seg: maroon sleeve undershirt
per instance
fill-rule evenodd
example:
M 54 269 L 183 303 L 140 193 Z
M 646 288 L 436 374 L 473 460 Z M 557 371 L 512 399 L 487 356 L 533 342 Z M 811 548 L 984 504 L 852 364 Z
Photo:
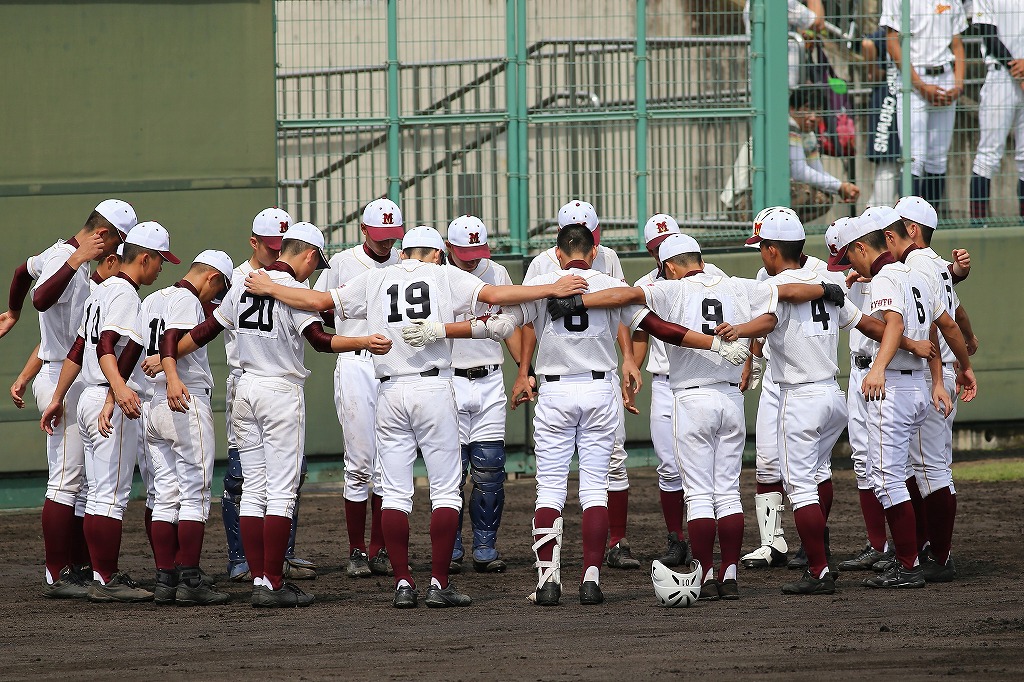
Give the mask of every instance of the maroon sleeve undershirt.
M 323 326 L 327 328 L 335 329 L 335 321 L 333 313 L 328 311 L 322 311 L 320 314 L 323 321 Z
M 122 351 L 117 363 L 118 369 L 121 376 L 126 381 L 130 378 L 135 368 L 139 363 L 144 349 L 141 345 L 130 339 Z
M 224 330 L 224 326 L 219 322 L 215 316 L 211 316 L 203 322 L 192 329 L 190 333 L 194 342 L 200 347 L 204 346 L 215 338 Z
M 644 317 L 639 326 L 639 328 L 649 333 L 650 335 L 663 341 L 677 346 L 681 345 L 686 334 L 690 330 L 679 325 L 665 321 L 654 313 L 650 312 Z
M 47 310 L 60 299 L 76 272 L 69 264 L 65 263 L 49 278 L 37 286 L 33 294 L 33 305 L 38 311 L 42 312 Z
M 108 354 L 115 355 L 116 345 L 122 336 L 118 333 L 111 330 L 106 330 L 101 332 L 96 350 L 97 360 Z
M 952 278 L 952 283 L 955 285 L 965 280 L 969 274 L 969 269 L 966 275 L 962 276 L 958 276 L 954 271 L 953 265 L 951 263 L 948 267 L 948 269 Z
M 159 352 L 161 359 L 168 357 L 177 359 L 177 353 L 178 343 L 180 339 L 186 332 L 180 329 L 172 328 L 166 330 L 160 340 L 159 345 Z
M 302 333 L 312 348 L 318 352 L 325 353 L 331 353 L 331 342 L 333 335 L 326 333 L 319 322 L 308 325 Z
M 66 358 L 80 367 L 83 364 L 84 356 L 85 340 L 82 336 L 78 336 L 72 346 Z
M 27 263 L 23 261 L 16 269 L 11 282 L 8 307 L 10 311 L 21 311 L 23 307 L 24 301 L 33 283 L 33 277 L 28 273 Z

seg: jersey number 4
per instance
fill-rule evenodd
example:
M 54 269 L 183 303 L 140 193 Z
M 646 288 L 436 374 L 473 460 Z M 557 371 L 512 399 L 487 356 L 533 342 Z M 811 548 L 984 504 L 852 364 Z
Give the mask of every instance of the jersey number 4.
M 243 329 L 256 330 L 263 332 L 273 332 L 274 324 L 273 313 L 276 299 L 268 297 L 257 296 L 247 293 L 240 298 L 240 304 L 245 304 L 248 300 L 251 304 L 239 315 L 238 326 Z
M 387 293 L 390 299 L 390 311 L 387 319 L 388 323 L 395 323 L 400 322 L 404 319 L 415 320 L 428 318 L 431 313 L 431 309 L 428 283 L 421 281 L 407 284 L 404 291 L 404 299 L 409 307 L 405 308 L 404 313 L 399 308 L 400 299 L 399 295 L 400 287 L 399 283 L 394 284 L 387 289 Z
M 823 330 L 829 330 L 829 325 L 830 317 L 823 298 L 819 298 L 811 301 L 810 303 L 812 320 L 820 323 Z

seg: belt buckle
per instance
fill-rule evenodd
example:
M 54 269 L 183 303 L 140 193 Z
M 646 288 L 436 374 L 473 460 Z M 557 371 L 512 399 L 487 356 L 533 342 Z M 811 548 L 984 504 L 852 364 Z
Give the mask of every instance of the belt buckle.
M 486 367 L 474 367 L 466 370 L 467 378 L 471 380 L 474 380 L 486 377 L 489 373 L 489 369 Z

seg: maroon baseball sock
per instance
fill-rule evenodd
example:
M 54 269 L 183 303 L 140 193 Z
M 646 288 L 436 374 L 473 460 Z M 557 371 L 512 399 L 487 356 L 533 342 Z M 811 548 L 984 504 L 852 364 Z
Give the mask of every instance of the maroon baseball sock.
M 409 515 L 401 510 L 387 509 L 381 511 L 381 522 L 383 538 L 391 561 L 396 585 L 404 578 L 411 586 L 415 586 L 409 566 L 408 554 L 409 550 Z
M 245 557 L 250 569 L 250 573 L 253 579 L 263 578 L 265 574 L 264 559 L 265 552 L 264 543 L 264 517 L 240 516 L 240 531 Z
M 713 552 L 716 529 L 716 521 L 711 518 L 698 518 L 689 520 L 687 524 L 690 540 L 692 554 L 695 560 L 699 562 L 704 574 L 700 578 L 702 582 L 709 571 L 713 570 Z
M 937 562 L 941 565 L 945 564 L 949 556 L 957 506 L 957 497 L 951 491 L 948 486 L 932 493 L 925 498 L 924 502 L 927 512 L 927 518 L 932 552 Z
M 71 543 L 69 553 L 69 564 L 76 567 L 85 566 L 90 564 L 89 554 L 84 532 L 84 516 L 79 516 L 75 515 L 72 521 Z
M 155 565 L 156 563 L 156 549 L 152 532 L 152 520 L 153 510 L 147 507 L 145 509 L 144 523 L 146 534 L 150 545 Z
M 611 547 L 617 544 L 626 534 L 628 507 L 629 489 L 619 491 L 609 491 L 607 508 L 609 521 L 609 533 L 608 546 Z
M 905 502 L 893 506 L 885 510 L 885 516 L 888 522 L 897 558 L 905 568 L 912 568 L 918 556 L 918 550 L 916 546 L 916 537 L 914 507 L 911 502 Z
M 448 586 L 448 573 L 455 542 L 455 538 L 458 528 L 459 511 L 446 507 L 439 507 L 431 512 L 429 532 L 431 540 L 431 572 L 432 578 L 436 579 L 443 590 Z
M 552 528 L 554 523 L 561 515 L 561 511 L 548 507 L 540 507 L 535 510 L 534 523 L 534 528 L 539 529 L 543 529 Z M 556 540 L 552 539 L 537 549 L 537 558 L 541 561 L 551 561 Z M 534 535 L 535 542 L 538 536 Z
M 122 524 L 121 520 L 103 516 L 86 514 L 84 525 L 84 530 L 89 549 L 93 570 L 100 575 L 104 583 L 108 582 L 113 575 L 118 569 L 118 560 L 121 540 Z
M 61 572 L 69 563 L 70 550 L 74 523 L 74 507 L 58 503 L 46 498 L 42 509 L 41 520 L 43 535 L 45 564 L 51 579 L 56 582 L 60 577 Z
M 370 497 L 371 521 L 369 551 L 369 556 L 376 556 L 385 545 L 381 519 L 382 498 L 372 493 Z
M 291 533 L 292 517 L 267 514 L 264 519 L 264 577 L 269 580 L 273 590 L 280 589 L 283 582 L 283 569 L 287 548 Z
M 683 527 L 684 507 L 684 496 L 683 491 L 662 491 L 660 493 L 660 501 L 668 533 L 676 533 L 678 538 L 682 540 L 686 538 Z
M 784 495 L 785 493 L 781 480 L 773 483 L 765 483 L 757 482 L 756 490 L 757 494 L 765 494 L 773 492 L 777 492 Z
M 929 542 L 927 511 L 915 477 L 911 476 L 906 482 L 914 513 L 917 551 L 922 551 Z
M 719 578 L 724 579 L 726 568 L 738 564 L 741 552 L 744 524 L 744 517 L 742 513 L 736 513 L 717 519 L 718 536 L 721 553 L 721 562 Z
M 178 566 L 193 567 L 200 565 L 201 553 L 205 530 L 205 523 L 197 521 L 183 520 L 178 523 L 177 539 L 179 544 L 175 562 Z
M 344 499 L 345 519 L 349 542 L 349 555 L 355 548 L 366 552 L 365 533 L 367 501 L 353 501 Z
M 151 522 L 150 531 L 157 570 L 174 570 L 178 546 L 177 537 L 177 529 L 174 524 L 166 521 L 155 520 Z
M 819 502 L 824 518 L 827 524 L 833 503 L 834 497 L 834 488 L 832 480 L 829 479 L 818 484 L 818 490 Z
M 861 509 L 864 520 L 869 541 L 872 547 L 877 551 L 881 552 L 885 550 L 886 534 L 886 521 L 884 508 L 872 490 L 858 489 Z
M 594 566 L 600 568 L 603 562 L 605 547 L 609 532 L 609 520 L 610 516 L 608 507 L 602 506 L 594 506 L 584 510 L 582 517 L 583 569 L 583 575 L 589 567 Z
M 794 511 L 795 523 L 808 560 L 809 570 L 814 577 L 818 578 L 827 567 L 827 560 L 824 543 L 825 519 L 821 506 L 817 503 L 808 505 Z

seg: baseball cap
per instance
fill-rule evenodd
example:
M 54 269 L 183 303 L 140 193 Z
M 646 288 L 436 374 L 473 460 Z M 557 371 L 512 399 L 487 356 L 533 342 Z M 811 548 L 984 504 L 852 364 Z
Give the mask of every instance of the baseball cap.
M 874 220 L 877 225 L 877 229 L 885 229 L 894 223 L 902 220 L 902 216 L 892 208 L 883 205 L 868 208 L 861 214 Z
M 282 240 L 298 240 L 309 244 L 315 247 L 320 259 L 316 269 L 325 269 L 329 267 L 328 260 L 324 252 L 325 240 L 322 231 L 310 222 L 299 222 L 290 226 L 282 236 Z
M 117 247 L 116 251 L 116 255 L 120 258 L 123 259 L 124 255 L 124 244 L 123 242 Z
M 447 232 L 447 239 L 455 255 L 463 261 L 470 261 L 483 258 L 490 258 L 491 254 L 487 241 L 487 231 L 485 225 L 479 218 L 467 214 L 457 218 L 449 224 Z M 403 246 L 407 245 L 404 240 Z
M 192 264 L 204 264 L 215 268 L 224 276 L 227 288 L 230 288 L 231 284 L 232 274 L 234 267 L 230 258 L 225 252 L 217 250 L 205 250 L 198 254 Z
M 402 213 L 397 204 L 387 198 L 381 198 L 368 203 L 362 214 L 362 225 L 366 227 L 369 237 L 376 241 L 395 239 L 402 240 L 404 234 Z
M 758 214 L 753 223 L 753 235 L 745 241 L 745 245 L 759 248 L 760 242 L 764 239 L 779 241 L 801 241 L 805 239 L 805 232 L 799 217 L 790 209 L 783 207 L 775 207 L 765 210 Z
M 122 237 L 128 234 L 138 223 L 136 213 L 133 207 L 127 202 L 117 199 L 108 199 L 99 203 L 94 210 L 101 215 L 116 228 L 121 233 Z
M 663 263 L 667 260 L 680 254 L 687 253 L 701 253 L 701 249 L 697 241 L 688 235 L 681 233 L 676 233 L 668 236 L 661 244 L 658 252 L 659 260 Z
M 568 225 L 580 224 L 584 225 L 594 234 L 595 244 L 599 243 L 598 216 L 593 205 L 587 202 L 578 200 L 573 200 L 562 206 L 558 213 L 558 225 L 560 229 Z
M 895 204 L 894 209 L 902 218 L 909 220 L 925 227 L 935 229 L 938 223 L 936 210 L 929 202 L 922 198 L 917 196 L 908 196 L 902 198 Z
M 427 248 L 434 249 L 445 252 L 444 242 L 437 230 L 428 226 L 421 225 L 413 228 L 406 232 L 402 238 L 402 248 Z
M 840 248 L 839 244 L 840 232 L 848 221 L 853 219 L 849 217 L 841 217 L 830 224 L 825 233 L 825 242 L 828 249 L 830 257 L 839 253 Z M 837 271 L 846 269 L 837 265 Z M 833 270 L 830 265 L 828 270 Z
M 263 210 L 253 219 L 253 234 L 260 237 L 267 247 L 273 250 L 280 250 L 283 236 L 293 223 L 292 217 L 285 211 L 276 207 L 272 207 Z
M 125 238 L 125 244 L 132 244 L 158 252 L 164 259 L 173 264 L 177 265 L 181 261 L 170 251 L 169 232 L 161 225 L 154 221 L 138 223 Z
M 648 249 L 658 248 L 669 235 L 681 233 L 677 222 L 672 216 L 662 213 L 651 216 L 647 221 L 644 228 L 644 237 L 645 243 Z
M 834 244 L 829 244 L 830 255 L 828 259 L 828 270 L 837 272 L 844 270 L 851 265 L 847 257 L 847 250 L 850 244 L 867 234 L 883 229 L 876 220 L 866 212 L 859 217 L 848 218 L 838 227 Z

